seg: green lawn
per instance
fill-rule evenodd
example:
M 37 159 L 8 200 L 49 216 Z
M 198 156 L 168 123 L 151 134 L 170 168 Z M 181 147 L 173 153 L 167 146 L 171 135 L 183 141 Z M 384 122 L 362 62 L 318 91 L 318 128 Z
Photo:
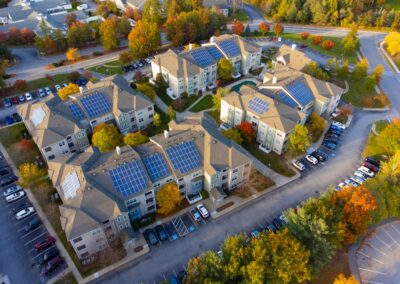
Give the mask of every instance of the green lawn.
M 389 4 L 392 9 L 396 10 L 400 10 L 400 1 L 398 0 L 385 0 L 385 4 Z
M 289 167 L 286 162 L 286 161 L 283 156 L 281 156 L 273 152 L 267 154 L 259 149 L 257 143 L 254 143 L 250 145 L 244 145 L 244 148 L 247 150 L 255 157 L 261 162 L 276 172 L 280 174 L 285 176 L 290 177 L 294 176 L 295 174 L 294 170 Z
M 220 115 L 219 111 L 211 110 L 209 111 L 207 111 L 206 114 L 210 115 L 210 117 L 214 119 L 215 122 L 219 125 L 223 122 L 220 119 Z
M 212 95 L 208 95 L 204 97 L 189 110 L 192 112 L 198 112 L 212 108 L 213 104 L 212 97 Z
M 389 125 L 389 122 L 386 120 L 381 120 L 376 122 L 375 123 L 375 129 L 377 133 L 380 133 L 385 127 Z
M 124 73 L 120 66 L 110 67 L 102 65 L 98 65 L 93 67 L 88 68 L 89 71 L 96 72 L 101 74 L 108 75 L 122 74 Z
M 72 272 L 67 273 L 64 277 L 60 279 L 53 283 L 56 284 L 76 284 L 78 283 L 75 278 Z
M 236 19 L 242 22 L 250 20 L 249 19 L 249 17 L 246 12 L 240 9 L 236 9 L 231 13 L 232 14 L 228 17 L 232 20 Z
M 191 95 L 184 99 L 180 98 L 172 102 L 172 105 L 175 111 L 180 112 L 182 112 L 189 108 L 198 98 L 199 100 L 200 95 Z

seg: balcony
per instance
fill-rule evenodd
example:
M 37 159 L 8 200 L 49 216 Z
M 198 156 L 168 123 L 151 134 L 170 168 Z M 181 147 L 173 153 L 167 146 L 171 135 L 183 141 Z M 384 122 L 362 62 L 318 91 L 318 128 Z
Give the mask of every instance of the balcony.
M 199 193 L 195 194 L 191 194 L 186 196 L 186 198 L 190 205 L 195 204 L 197 202 L 202 200 L 203 198 L 201 194 Z

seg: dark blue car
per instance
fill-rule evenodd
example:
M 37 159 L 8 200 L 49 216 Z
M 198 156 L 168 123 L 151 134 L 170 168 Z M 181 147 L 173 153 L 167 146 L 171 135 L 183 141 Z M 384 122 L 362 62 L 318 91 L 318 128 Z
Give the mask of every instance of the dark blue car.
M 323 145 L 327 148 L 331 150 L 335 150 L 336 148 L 336 144 L 329 142 L 324 142 Z

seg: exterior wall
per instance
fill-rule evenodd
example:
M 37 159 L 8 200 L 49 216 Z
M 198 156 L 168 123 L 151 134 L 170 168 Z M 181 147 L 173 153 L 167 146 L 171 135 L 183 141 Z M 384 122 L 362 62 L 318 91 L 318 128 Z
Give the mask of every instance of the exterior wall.
M 62 155 L 66 154 L 70 152 L 70 150 L 68 146 L 67 139 L 63 139 L 53 144 L 41 149 L 43 155 L 46 159 L 47 160 L 52 160 Z
M 214 65 L 211 65 L 206 68 L 205 67 L 206 81 L 206 85 L 214 84 L 217 79 L 217 64 L 212 64 Z
M 74 136 L 76 146 L 77 144 L 77 149 L 80 151 L 82 151 L 90 145 L 86 130 L 84 129 L 80 129 Z
M 144 109 L 136 110 L 134 113 L 135 121 L 134 121 L 137 126 L 138 131 L 139 130 L 142 130 L 154 122 L 154 109 L 153 105 L 150 106 Z M 133 124 L 132 127 L 134 127 Z
M 255 67 L 260 66 L 261 62 L 261 48 L 260 51 L 254 53 L 250 53 L 244 54 L 242 56 L 242 71 L 241 71 L 244 75 L 248 74 L 251 69 Z
M 113 114 L 111 113 L 109 113 L 105 115 L 101 117 L 100 117 L 90 120 L 90 124 L 92 128 L 94 128 L 98 125 L 102 123 L 105 123 L 110 121 L 114 119 Z
M 329 115 L 333 113 L 333 112 L 337 107 L 340 101 L 342 94 L 334 96 L 333 96 L 329 102 L 329 104 L 326 110 L 327 114 L 329 114 Z
M 229 169 L 228 187 L 229 191 L 240 186 L 246 182 L 248 180 L 250 172 L 250 166 L 251 162 L 250 162 L 245 165 L 241 165 L 241 166 L 235 168 Z
M 104 232 L 103 228 L 101 226 L 93 230 L 89 231 L 74 239 L 69 241 L 71 244 L 79 258 L 82 259 L 87 258 L 87 257 L 108 247 L 109 245 L 108 241 Z
M 176 180 L 179 190 L 180 188 L 181 196 L 184 196 L 197 193 L 198 192 L 193 191 L 192 188 L 192 181 L 197 178 L 201 176 L 203 176 L 203 171 L 204 170 L 200 169 Z M 204 182 L 203 184 L 203 189 L 204 187 Z
M 241 123 L 243 121 L 245 113 L 240 108 L 236 108 L 232 106 L 223 100 L 222 99 L 221 106 L 220 119 L 224 122 L 228 124 L 233 127 L 234 126 Z

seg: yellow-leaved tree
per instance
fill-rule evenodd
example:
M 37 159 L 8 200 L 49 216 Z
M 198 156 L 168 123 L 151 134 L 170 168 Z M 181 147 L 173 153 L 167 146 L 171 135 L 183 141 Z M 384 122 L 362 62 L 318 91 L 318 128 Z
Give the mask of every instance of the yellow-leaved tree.
M 24 188 L 30 188 L 36 185 L 41 179 L 47 175 L 47 173 L 45 169 L 41 169 L 36 165 L 32 163 L 24 163 L 19 166 L 19 178 L 18 183 Z
M 347 279 L 346 276 L 343 274 L 339 274 L 335 279 L 333 284 L 359 284 L 359 283 L 352 274 Z
M 123 139 L 121 134 L 115 126 L 110 124 L 102 123 L 95 127 L 94 130 L 92 138 L 92 142 L 93 146 L 95 146 L 99 148 L 100 152 L 104 153 L 112 150 L 119 146 L 123 145 Z
M 387 44 L 387 49 L 391 56 L 395 56 L 396 54 L 400 52 L 400 33 L 396 32 L 390 32 L 385 38 L 386 46 Z
M 176 184 L 177 183 L 170 183 L 166 184 L 158 191 L 156 196 L 158 208 L 157 207 L 157 212 L 162 215 L 167 215 L 173 212 L 180 203 L 181 201 L 181 197 L 180 192 Z
M 65 100 L 69 98 L 69 95 L 74 94 L 79 92 L 79 86 L 73 83 L 69 83 L 66 87 L 63 88 L 58 91 L 58 96 L 63 100 Z
M 78 51 L 78 48 L 69 48 L 65 54 L 67 59 L 67 60 L 71 61 L 75 61 L 79 59 L 80 55 Z

